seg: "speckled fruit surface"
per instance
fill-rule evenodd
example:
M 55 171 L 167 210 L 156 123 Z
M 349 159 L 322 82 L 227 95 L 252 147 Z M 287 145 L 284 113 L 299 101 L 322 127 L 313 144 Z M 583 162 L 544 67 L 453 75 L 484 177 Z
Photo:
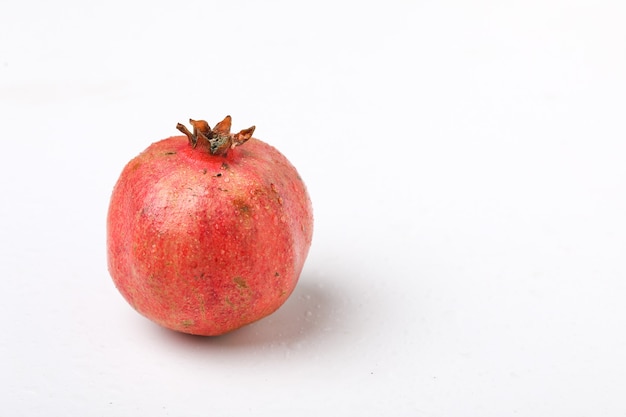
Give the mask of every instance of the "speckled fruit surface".
M 178 128 L 187 136 L 176 136 L 154 143 L 125 166 L 113 190 L 107 220 L 107 246 L 109 271 L 118 290 L 137 311 L 160 325 L 181 332 L 202 335 L 223 334 L 269 315 L 282 305 L 295 288 L 311 244 L 313 227 L 312 207 L 305 185 L 295 169 L 279 151 L 260 140 L 251 137 L 255 127 L 234 134 L 230 134 L 230 116 L 211 130 L 206 122 L 190 120 L 194 128 L 193 134 L 179 124 Z

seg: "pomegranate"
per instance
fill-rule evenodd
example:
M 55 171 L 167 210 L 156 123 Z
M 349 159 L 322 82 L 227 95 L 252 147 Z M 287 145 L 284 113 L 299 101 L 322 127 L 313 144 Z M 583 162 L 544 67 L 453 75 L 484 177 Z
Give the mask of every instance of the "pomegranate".
M 154 143 L 125 166 L 113 190 L 107 218 L 107 238 L 108 268 L 116 287 L 133 308 L 156 323 L 176 331 L 200 335 L 220 335 L 265 317 L 279 308 L 294 290 L 310 247 L 313 227 L 312 206 L 303 181 L 288 160 L 273 147 L 253 137 L 254 127 L 230 134 L 231 117 L 227 116 L 212 129 L 204 120 L 190 120 L 193 132 L 180 123 L 176 126 L 185 136 L 176 136 Z

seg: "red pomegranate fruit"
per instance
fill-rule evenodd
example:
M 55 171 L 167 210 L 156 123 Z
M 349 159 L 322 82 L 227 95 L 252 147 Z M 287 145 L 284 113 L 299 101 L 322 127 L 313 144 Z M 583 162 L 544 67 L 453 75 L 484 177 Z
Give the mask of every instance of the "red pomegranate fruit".
M 113 190 L 107 218 L 107 246 L 109 271 L 117 288 L 134 309 L 151 320 L 169 329 L 197 335 L 220 335 L 265 317 L 279 308 L 294 290 L 311 245 L 313 224 L 312 207 L 304 183 L 291 163 L 273 147 L 253 137 L 254 126 L 234 134 L 230 133 L 231 117 L 227 116 L 212 129 L 205 121 L 190 120 L 193 131 L 180 124 L 176 127 L 186 136 L 176 136 L 154 143 L 125 166 Z

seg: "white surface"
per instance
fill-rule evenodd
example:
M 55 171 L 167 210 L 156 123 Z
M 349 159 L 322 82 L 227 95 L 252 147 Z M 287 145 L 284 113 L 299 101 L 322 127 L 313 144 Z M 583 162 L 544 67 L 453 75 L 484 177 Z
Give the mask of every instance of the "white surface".
M 133 2 L 8 1 L 0 5 L 0 129 L 2 142 L 0 225 L 0 396 L 3 414 L 15 416 L 395 415 L 399 416 L 623 416 L 626 412 L 626 163 L 626 7 L 622 1 L 475 1 L 350 3 L 246 2 L 147 3 Z M 276 146 L 297 166 L 311 193 L 316 217 L 314 244 L 297 290 L 284 307 L 269 318 L 222 338 L 196 338 L 164 331 L 135 313 L 115 290 L 106 270 L 104 231 L 109 194 L 124 164 L 152 142 L 177 133 L 175 123 L 193 117 L 214 121 L 233 114 L 235 129 L 257 124 L 256 136 Z

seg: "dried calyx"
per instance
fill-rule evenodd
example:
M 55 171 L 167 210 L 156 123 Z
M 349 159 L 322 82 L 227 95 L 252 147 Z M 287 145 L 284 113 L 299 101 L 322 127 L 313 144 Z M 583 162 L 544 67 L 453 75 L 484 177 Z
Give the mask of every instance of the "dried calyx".
M 232 118 L 228 115 L 212 129 L 206 121 L 189 119 L 189 121 L 193 128 L 193 132 L 190 132 L 185 126 L 180 123 L 177 124 L 176 128 L 187 136 L 189 140 L 189 144 L 194 148 L 198 146 L 208 149 L 212 155 L 226 155 L 229 150 L 244 143 L 251 138 L 256 126 L 242 130 L 235 134 L 230 133 Z

